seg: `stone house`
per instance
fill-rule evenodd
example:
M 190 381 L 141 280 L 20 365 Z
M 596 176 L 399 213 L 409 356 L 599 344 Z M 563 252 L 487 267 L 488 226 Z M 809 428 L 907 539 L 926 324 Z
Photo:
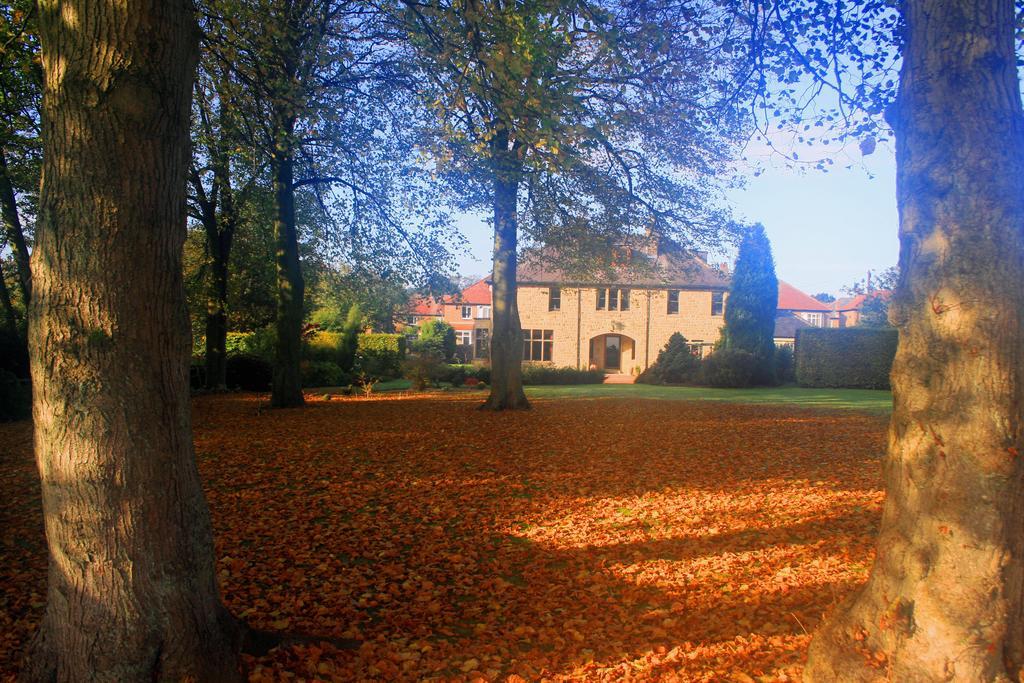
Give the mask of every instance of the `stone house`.
M 707 263 L 706 255 L 646 240 L 629 250 L 630 267 L 613 266 L 603 275 L 578 276 L 564 270 L 549 252 L 528 253 L 519 267 L 517 301 L 524 338 L 524 361 L 585 369 L 591 367 L 613 373 L 637 373 L 651 365 L 672 334 L 679 331 L 702 356 L 708 353 L 720 336 L 729 281 L 727 274 Z M 445 317 L 456 329 L 461 348 L 472 351 L 467 359 L 486 359 L 490 332 L 490 284 L 487 277 L 464 290 L 461 295 L 444 301 Z

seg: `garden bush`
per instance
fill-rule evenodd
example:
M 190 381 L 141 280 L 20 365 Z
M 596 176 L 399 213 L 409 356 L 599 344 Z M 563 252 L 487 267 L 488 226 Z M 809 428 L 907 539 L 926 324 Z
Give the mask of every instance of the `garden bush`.
M 238 388 L 249 391 L 264 391 L 269 390 L 272 376 L 272 368 L 270 363 L 259 356 L 248 354 L 233 354 L 226 359 L 226 383 L 229 388 Z
M 31 414 L 31 391 L 29 382 L 25 379 L 20 379 L 13 373 L 4 369 L 0 369 L 0 422 L 27 419 Z
M 726 348 L 713 353 L 701 362 L 700 383 L 707 386 L 725 388 L 732 388 L 747 387 L 751 385 L 757 366 L 757 360 L 753 354 L 747 351 Z
M 581 370 L 571 367 L 556 367 L 544 365 L 524 365 L 522 371 L 523 385 L 566 385 L 599 384 L 604 382 L 604 370 Z
M 356 365 L 356 373 L 361 374 L 381 380 L 399 377 L 402 371 L 401 366 L 406 354 L 405 343 L 405 336 L 398 334 L 371 333 L 359 335 Z
M 225 348 L 227 356 L 238 355 L 249 355 L 259 357 L 269 362 L 273 359 L 274 351 L 274 333 L 270 328 L 249 332 L 227 332 Z
M 356 348 L 358 343 L 358 329 L 348 329 L 341 331 L 317 331 L 303 342 L 303 358 L 313 362 L 329 362 L 338 366 L 344 372 L 351 372 L 355 363 Z
M 352 380 L 351 376 L 347 373 L 335 362 L 320 360 L 311 360 L 302 362 L 301 370 L 303 387 L 331 387 L 344 386 L 350 384 Z
M 431 353 L 445 360 L 453 360 L 456 355 L 456 340 L 454 328 L 444 320 L 432 319 L 420 323 L 418 337 L 413 343 L 413 349 L 419 353 Z
M 795 380 L 795 374 L 793 349 L 788 346 L 781 346 L 776 348 L 774 358 L 774 369 L 776 381 L 781 384 L 793 383 Z
M 796 380 L 799 386 L 829 388 L 854 388 L 889 389 L 889 375 L 896 350 L 898 335 L 896 329 L 855 327 L 853 328 L 831 329 L 809 328 L 798 330 L 796 340 Z
M 650 384 L 682 384 L 694 382 L 698 377 L 701 363 L 699 358 L 694 355 L 685 338 L 679 333 L 674 333 L 669 339 L 665 347 L 660 351 L 655 363 L 641 373 L 636 382 Z
M 411 355 L 402 362 L 403 377 L 412 381 L 414 389 L 422 390 L 428 386 L 450 381 L 451 372 L 440 355 L 431 351 L 426 351 Z

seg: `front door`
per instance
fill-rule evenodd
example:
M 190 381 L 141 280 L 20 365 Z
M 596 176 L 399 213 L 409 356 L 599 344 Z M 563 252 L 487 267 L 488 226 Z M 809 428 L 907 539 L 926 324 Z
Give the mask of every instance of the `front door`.
M 621 364 L 621 338 L 617 335 L 609 335 L 605 337 L 605 363 L 604 361 L 605 370 L 620 370 Z

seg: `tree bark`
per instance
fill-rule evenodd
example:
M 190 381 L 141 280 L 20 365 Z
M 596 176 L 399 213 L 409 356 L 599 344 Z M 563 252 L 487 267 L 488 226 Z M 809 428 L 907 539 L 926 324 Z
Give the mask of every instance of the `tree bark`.
M 303 319 L 304 284 L 299 257 L 294 198 L 293 147 L 295 117 L 285 117 L 279 127 L 272 163 L 275 204 L 274 235 L 275 233 L 278 296 L 277 316 L 275 325 L 276 339 L 271 402 L 273 407 L 294 407 L 304 405 L 301 381 L 301 343 Z
M 189 330 L 182 280 L 182 250 L 185 233 L 185 193 L 191 89 L 196 61 L 198 32 L 191 4 L 183 0 L 132 0 L 116 3 L 81 0 L 41 0 L 42 59 L 45 77 L 43 108 L 44 167 L 34 264 L 35 289 L 30 306 L 30 343 L 36 459 L 40 475 L 49 560 L 46 610 L 22 672 L 23 681 L 241 681 L 238 655 L 241 628 L 221 604 L 216 583 L 212 531 L 193 452 L 188 388 Z
M 517 303 L 517 203 L 521 169 L 514 150 L 509 150 L 509 138 L 507 130 L 499 129 L 492 141 L 492 152 L 494 171 L 494 244 L 492 282 L 492 329 L 490 355 L 491 371 L 491 388 L 489 396 L 482 408 L 493 410 L 526 409 L 530 407 L 523 389 L 522 374 L 523 337 Z
M 10 178 L 6 157 L 2 149 L 0 149 L 0 213 L 3 219 L 5 231 L 15 259 L 19 284 L 24 304 L 27 308 L 31 298 L 31 274 L 29 253 L 18 211 L 13 184 Z
M 864 681 L 880 679 L 901 681 L 1018 681 L 1024 669 L 1024 469 L 1021 413 L 1024 359 L 1024 128 L 1015 63 L 1013 0 L 906 0 L 902 5 L 907 34 L 898 100 L 891 117 L 896 132 L 902 275 L 889 314 L 901 333 L 892 379 L 895 403 L 885 467 L 887 494 L 875 561 L 868 583 L 828 620 L 812 642 L 805 677 L 811 681 Z

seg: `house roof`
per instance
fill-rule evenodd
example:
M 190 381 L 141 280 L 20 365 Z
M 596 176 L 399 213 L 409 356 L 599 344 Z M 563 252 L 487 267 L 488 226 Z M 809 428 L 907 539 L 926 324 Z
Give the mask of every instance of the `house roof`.
M 490 283 L 490 274 L 488 276 L 474 283 L 455 295 L 450 295 L 443 298 L 443 303 L 448 304 L 461 305 L 465 304 L 478 305 L 492 305 L 492 297 Z
M 704 289 L 728 289 L 729 277 L 721 271 L 712 267 L 696 253 L 689 252 L 677 247 L 663 248 L 655 251 L 631 250 L 630 255 L 634 260 L 634 266 L 616 265 L 601 273 L 585 274 L 573 274 L 561 265 L 557 253 L 549 248 L 527 252 L 520 262 L 517 275 L 517 284 L 596 284 Z
M 860 294 L 850 297 L 839 298 L 833 305 L 833 310 L 838 311 L 845 311 L 860 310 L 869 298 L 880 297 L 884 300 L 888 300 L 891 296 L 890 290 L 876 290 L 869 294 Z
M 791 313 L 784 313 L 776 317 L 775 323 L 774 338 L 795 339 L 797 330 L 812 327 L 810 324 L 795 315 Z
M 778 302 L 777 309 L 781 311 L 798 311 L 827 312 L 832 310 L 831 306 L 815 299 L 800 290 L 781 280 L 778 280 Z
M 417 297 L 410 301 L 407 311 L 410 315 L 431 316 L 438 316 L 442 315 L 442 303 L 436 299 L 429 297 Z

